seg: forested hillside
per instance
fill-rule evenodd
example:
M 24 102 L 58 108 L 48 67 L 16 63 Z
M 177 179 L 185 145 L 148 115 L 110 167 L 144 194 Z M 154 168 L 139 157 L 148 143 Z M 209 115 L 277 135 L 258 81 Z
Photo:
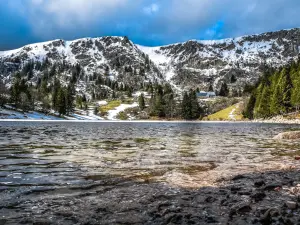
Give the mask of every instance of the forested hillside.
M 73 65 L 62 63 L 50 63 L 47 59 L 41 62 L 35 62 L 31 61 L 24 65 L 22 70 L 13 74 L 13 78 L 10 87 L 5 86 L 3 82 L 0 81 L 0 106 L 9 103 L 14 105 L 15 107 L 24 111 L 31 110 L 38 110 L 47 113 L 51 110 L 57 111 L 60 115 L 65 115 L 71 113 L 74 109 L 76 105 L 79 108 L 85 108 L 88 101 L 91 100 L 109 98 L 107 97 L 116 98 L 120 96 L 116 93 L 132 93 L 133 88 L 121 82 L 117 82 L 112 80 L 106 75 L 95 73 L 93 75 L 87 76 L 79 64 Z M 88 89 L 84 88 L 85 84 L 88 84 Z M 135 86 L 135 89 L 143 88 L 139 86 Z
M 288 66 L 275 70 L 269 69 L 260 80 L 255 87 L 252 93 L 246 108 L 244 112 L 244 116 L 250 119 L 257 118 L 265 118 L 274 116 L 284 114 L 298 110 L 300 105 L 300 60 L 293 62 Z
M 145 112 L 149 117 L 168 118 L 197 119 L 203 114 L 203 110 L 199 106 L 195 90 L 190 90 L 183 93 L 183 98 L 177 93 L 175 93 L 170 84 L 148 83 L 141 83 L 140 85 L 130 86 L 125 83 L 116 81 L 111 79 L 107 73 L 103 75 L 96 73 L 90 76 L 86 75 L 79 64 L 73 65 L 57 63 L 51 64 L 47 59 L 41 63 L 37 62 L 30 62 L 25 65 L 21 71 L 13 74 L 12 84 L 8 87 L 3 84 L 0 80 L 0 106 L 9 106 L 25 112 L 34 110 L 48 114 L 50 112 L 60 115 L 71 115 L 75 109 L 80 109 L 87 110 L 90 105 L 95 106 L 95 114 L 101 114 L 95 103 L 100 100 L 112 101 L 117 100 L 123 103 L 133 99 L 133 92 L 142 92 L 147 93 L 149 97 L 146 99 L 142 93 L 138 98 L 139 106 L 138 112 Z M 82 88 L 84 81 L 87 85 L 88 89 Z

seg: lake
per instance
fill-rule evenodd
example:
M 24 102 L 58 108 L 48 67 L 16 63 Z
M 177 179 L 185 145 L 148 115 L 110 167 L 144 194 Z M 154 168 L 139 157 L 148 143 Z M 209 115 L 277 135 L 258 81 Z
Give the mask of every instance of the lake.
M 87 220 L 89 225 L 101 221 L 105 224 L 120 223 L 119 218 L 127 222 L 128 212 L 133 212 L 132 216 L 136 221 L 129 220 L 128 224 L 139 223 L 141 218 L 153 217 L 149 214 L 143 214 L 139 205 L 135 205 L 135 199 L 139 199 L 139 204 L 149 204 L 149 198 L 159 194 L 159 197 L 168 199 L 169 194 L 195 190 L 207 186 L 216 186 L 226 178 L 239 174 L 270 170 L 276 170 L 293 166 L 299 166 L 292 156 L 298 153 L 299 142 L 281 142 L 271 139 L 277 134 L 284 131 L 299 129 L 299 125 L 240 123 L 138 123 L 108 122 L 104 123 L 66 122 L 34 122 L 19 121 L 15 122 L 0 122 L 0 223 L 13 224 L 21 223 L 26 224 L 39 223 L 48 224 L 60 222 L 64 224 L 80 224 Z

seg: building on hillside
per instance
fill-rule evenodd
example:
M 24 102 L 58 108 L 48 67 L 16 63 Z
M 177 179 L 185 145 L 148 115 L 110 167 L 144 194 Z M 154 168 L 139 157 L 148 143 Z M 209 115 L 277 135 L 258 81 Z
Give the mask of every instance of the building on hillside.
M 214 92 L 207 92 L 201 91 L 197 93 L 197 97 L 200 98 L 212 98 L 216 97 L 216 93 Z

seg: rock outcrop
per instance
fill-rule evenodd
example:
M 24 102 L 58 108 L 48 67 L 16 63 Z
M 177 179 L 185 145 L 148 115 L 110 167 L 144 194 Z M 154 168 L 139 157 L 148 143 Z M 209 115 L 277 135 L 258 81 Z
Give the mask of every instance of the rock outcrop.
M 281 140 L 285 139 L 287 140 L 291 140 L 300 139 L 300 131 L 290 131 L 292 132 L 287 132 L 281 133 L 274 137 L 274 139 Z

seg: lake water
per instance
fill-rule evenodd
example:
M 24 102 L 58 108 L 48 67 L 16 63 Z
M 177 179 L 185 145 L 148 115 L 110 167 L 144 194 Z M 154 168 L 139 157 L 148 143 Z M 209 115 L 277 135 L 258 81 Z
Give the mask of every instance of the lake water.
M 133 195 L 132 191 L 137 184 L 142 184 L 146 195 L 146 188 L 156 183 L 171 190 L 195 189 L 204 186 L 217 185 L 223 178 L 242 173 L 287 168 L 291 166 L 299 166 L 292 156 L 299 154 L 299 143 L 276 141 L 271 138 L 277 134 L 284 131 L 299 129 L 300 125 L 257 124 L 253 123 L 108 123 L 48 122 L 0 122 L 0 223 L 32 223 L 32 218 L 43 218 L 46 214 L 48 219 L 57 221 L 58 215 L 53 212 L 62 211 L 67 214 L 84 206 L 88 208 L 95 204 L 113 197 L 112 193 L 108 193 L 106 189 L 118 191 L 118 197 L 123 196 Z M 105 193 L 98 202 L 94 202 L 96 193 Z M 94 197 L 92 202 L 85 197 L 90 195 Z M 69 219 L 70 224 L 75 224 L 74 220 Z M 63 219 L 63 225 L 68 223 Z M 60 218 L 67 218 L 62 214 Z M 82 202 L 75 202 L 86 199 Z M 72 205 L 77 208 L 72 209 Z

